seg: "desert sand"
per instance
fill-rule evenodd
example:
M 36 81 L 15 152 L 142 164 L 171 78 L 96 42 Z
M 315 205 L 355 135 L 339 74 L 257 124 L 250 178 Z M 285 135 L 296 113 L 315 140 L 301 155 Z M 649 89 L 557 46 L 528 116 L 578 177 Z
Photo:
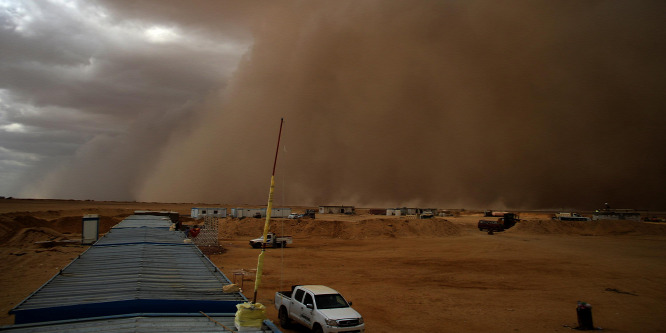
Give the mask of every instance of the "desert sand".
M 666 332 L 666 224 L 620 221 L 562 222 L 550 220 L 547 214 L 521 214 L 522 221 L 507 231 L 490 235 L 475 228 L 480 214 L 469 212 L 460 216 L 422 220 L 406 218 L 367 215 L 362 213 L 356 216 L 317 214 L 317 219 L 286 220 L 274 219 L 271 230 L 293 236 L 294 244 L 286 249 L 267 249 L 263 282 L 258 292 L 258 301 L 267 305 L 269 319 L 278 322 L 272 299 L 276 291 L 289 289 L 292 284 L 324 284 L 340 291 L 364 317 L 368 332 L 567 332 L 577 326 L 576 302 L 580 300 L 592 304 L 594 325 L 610 332 Z M 0 268 L 0 325 L 13 324 L 13 318 L 6 313 L 87 248 L 73 243 L 46 247 L 37 242 L 51 240 L 80 239 L 82 214 L 100 214 L 102 233 L 136 210 L 173 210 L 189 216 L 189 209 L 203 204 L 137 203 L 17 199 L 0 201 L 0 253 L 3 259 Z M 242 220 L 228 218 L 220 220 L 220 244 L 224 250 L 208 256 L 230 278 L 242 283 L 246 296 L 252 296 L 258 251 L 248 246 L 248 240 L 261 234 L 264 220 L 250 218 Z M 285 332 L 306 332 L 296 328 Z

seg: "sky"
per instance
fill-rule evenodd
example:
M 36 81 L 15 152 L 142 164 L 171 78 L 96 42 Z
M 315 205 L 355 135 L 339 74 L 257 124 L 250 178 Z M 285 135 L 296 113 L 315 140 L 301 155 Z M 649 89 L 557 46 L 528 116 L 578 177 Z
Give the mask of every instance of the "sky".
M 285 119 L 276 172 L 276 205 L 355 205 L 361 207 L 424 207 L 484 209 L 594 209 L 603 207 L 666 210 L 666 151 L 664 143 L 666 92 L 666 4 L 662 1 L 294 1 L 204 1 L 0 0 L 0 193 L 5 197 L 179 202 L 262 205 L 266 203 L 281 117 Z

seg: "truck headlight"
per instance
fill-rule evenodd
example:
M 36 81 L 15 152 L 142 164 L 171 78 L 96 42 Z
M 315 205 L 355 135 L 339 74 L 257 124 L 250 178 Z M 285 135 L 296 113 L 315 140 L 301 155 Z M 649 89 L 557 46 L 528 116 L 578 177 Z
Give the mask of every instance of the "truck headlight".
M 363 324 L 364 322 L 363 318 L 361 317 L 359 317 L 359 324 Z
M 330 319 L 326 319 L 325 321 L 327 325 L 332 326 L 338 326 L 338 324 L 336 320 Z

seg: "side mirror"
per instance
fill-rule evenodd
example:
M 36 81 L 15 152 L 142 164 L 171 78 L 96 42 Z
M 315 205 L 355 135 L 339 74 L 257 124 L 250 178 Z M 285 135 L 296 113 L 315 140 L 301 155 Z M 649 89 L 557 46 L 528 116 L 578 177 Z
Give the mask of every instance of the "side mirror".
M 349 302 L 348 303 L 350 307 L 352 306 L 352 302 L 351 301 Z
M 306 307 L 309 309 L 314 309 L 314 308 L 313 304 L 306 304 Z

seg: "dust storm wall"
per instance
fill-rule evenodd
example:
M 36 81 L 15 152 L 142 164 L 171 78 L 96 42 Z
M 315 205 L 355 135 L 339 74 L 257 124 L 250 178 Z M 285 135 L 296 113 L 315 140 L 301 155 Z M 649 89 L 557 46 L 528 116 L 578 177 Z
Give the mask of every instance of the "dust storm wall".
M 664 96 L 664 26 L 655 11 L 659 3 L 595 2 L 521 2 L 512 7 L 486 2 L 368 2 L 295 2 L 268 10 L 251 22 L 254 42 L 227 88 L 210 97 L 198 127 L 189 136 L 172 139 L 165 147 L 164 157 L 140 189 L 138 199 L 152 200 L 263 203 L 266 199 L 280 116 L 286 119 L 281 156 L 278 162 L 276 198 L 286 204 L 424 205 L 449 207 L 594 208 L 605 202 L 632 208 L 655 208 L 666 193 L 665 164 L 662 143 Z M 214 156 L 203 153 L 215 149 Z

